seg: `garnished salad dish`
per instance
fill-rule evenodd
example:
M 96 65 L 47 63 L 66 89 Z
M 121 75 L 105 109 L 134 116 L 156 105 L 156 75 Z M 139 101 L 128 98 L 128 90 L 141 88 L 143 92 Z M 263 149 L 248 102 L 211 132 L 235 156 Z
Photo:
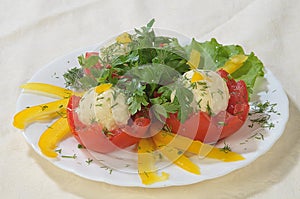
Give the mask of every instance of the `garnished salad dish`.
M 64 85 L 51 84 L 33 79 L 21 86 L 24 94 L 44 96 L 58 98 L 57 100 L 39 104 L 31 104 L 21 108 L 14 116 L 13 125 L 17 128 L 24 130 L 27 136 L 31 136 L 28 129 L 38 123 L 47 127 L 38 131 L 36 141 L 30 141 L 37 149 L 41 155 L 54 162 L 76 161 L 79 150 L 84 161 L 75 163 L 87 170 L 106 169 L 111 176 L 118 171 L 120 181 L 128 179 L 127 185 L 136 186 L 155 187 L 186 184 L 176 181 L 176 172 L 183 172 L 179 175 L 192 179 L 188 184 L 211 178 L 208 174 L 215 165 L 224 165 L 224 173 L 216 174 L 215 178 L 249 163 L 256 157 L 255 150 L 246 146 L 254 139 L 262 141 L 269 135 L 265 131 L 271 131 L 276 125 L 285 126 L 276 120 L 281 116 L 280 108 L 277 110 L 277 102 L 268 99 L 259 100 L 258 90 L 266 79 L 266 69 L 260 59 L 253 53 L 247 54 L 240 45 L 222 45 L 214 38 L 209 41 L 202 42 L 192 39 L 183 44 L 178 37 L 157 34 L 158 29 L 153 29 L 154 18 L 146 26 L 123 33 L 97 48 L 91 48 L 77 55 L 77 65 L 70 66 L 55 78 L 64 80 Z M 266 88 L 263 93 L 274 96 L 277 90 L 273 88 Z M 69 154 L 65 154 L 64 143 L 68 141 Z M 121 185 L 123 183 L 113 183 L 105 176 L 104 182 Z M 279 135 L 272 141 L 272 145 L 278 139 Z M 168 181 L 177 182 L 169 185 Z

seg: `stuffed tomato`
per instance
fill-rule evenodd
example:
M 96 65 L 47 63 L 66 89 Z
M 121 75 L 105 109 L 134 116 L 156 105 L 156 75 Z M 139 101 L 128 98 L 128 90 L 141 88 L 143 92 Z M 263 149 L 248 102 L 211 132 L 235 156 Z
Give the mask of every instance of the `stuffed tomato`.
M 67 117 L 71 132 L 78 142 L 87 148 L 94 151 L 102 153 L 108 153 L 118 149 L 122 149 L 135 144 L 142 138 L 147 131 L 150 124 L 150 119 L 145 114 L 134 117 L 131 117 L 125 113 L 125 119 L 122 115 L 122 108 L 118 108 L 117 102 L 113 102 L 115 103 L 114 107 L 111 106 L 111 102 L 109 102 L 109 98 L 105 97 L 109 90 L 96 96 L 97 105 L 90 101 L 93 99 L 88 99 L 89 95 L 94 91 L 89 91 L 82 97 L 72 95 L 69 101 L 67 111 Z M 118 115 L 114 115 L 111 113 L 118 113 Z M 115 108 L 115 111 L 111 110 Z M 101 101 L 103 104 L 100 105 Z M 100 109 L 100 111 L 96 109 Z
M 246 85 L 244 81 L 236 81 L 228 76 L 230 75 L 226 71 L 221 69 L 218 73 L 228 87 L 224 90 L 228 90 L 228 94 L 218 85 L 216 91 L 211 91 L 209 94 L 211 98 L 210 100 L 204 100 L 206 90 L 208 90 L 208 85 L 206 88 L 201 87 L 202 92 L 197 94 L 200 98 L 199 106 L 203 105 L 206 107 L 190 115 L 186 121 L 182 123 L 178 118 L 178 113 L 171 114 L 166 120 L 166 123 L 173 132 L 193 139 L 208 143 L 214 143 L 221 139 L 229 136 L 238 131 L 242 126 L 246 120 L 249 111 L 248 94 Z M 219 98 L 215 100 L 211 99 L 218 97 L 219 95 Z M 213 104 L 214 100 L 217 106 Z M 215 107 L 216 110 L 211 110 Z M 206 81 L 202 81 L 203 84 Z

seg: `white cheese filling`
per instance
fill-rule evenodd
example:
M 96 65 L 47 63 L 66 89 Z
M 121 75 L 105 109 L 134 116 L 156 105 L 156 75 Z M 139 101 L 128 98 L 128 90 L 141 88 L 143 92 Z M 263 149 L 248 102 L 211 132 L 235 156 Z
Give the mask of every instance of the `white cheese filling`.
M 109 89 L 100 94 L 96 93 L 93 88 L 86 92 L 86 93 L 82 98 L 76 111 L 78 115 L 80 121 L 87 125 L 91 124 L 95 122 L 100 123 L 105 129 L 111 130 L 119 126 L 126 125 L 130 117 L 130 114 L 128 110 L 128 106 L 125 102 L 125 97 L 123 93 L 119 93 L 114 97 L 114 89 Z
M 189 88 L 190 88 L 194 96 L 193 101 L 191 105 L 195 111 L 207 112 L 211 114 L 216 114 L 227 109 L 228 103 L 230 97 L 228 89 L 225 81 L 216 72 L 207 70 L 199 70 L 191 70 L 187 72 L 183 75 L 184 80 L 184 84 Z M 192 83 L 191 80 L 195 72 L 199 72 L 203 77 L 203 79 L 196 81 Z

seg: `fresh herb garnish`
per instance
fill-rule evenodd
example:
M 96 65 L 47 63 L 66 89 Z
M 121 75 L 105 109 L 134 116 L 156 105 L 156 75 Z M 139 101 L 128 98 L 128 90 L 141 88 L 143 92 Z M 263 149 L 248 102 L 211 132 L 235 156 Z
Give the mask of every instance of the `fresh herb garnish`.
M 209 102 L 207 102 L 206 110 L 209 116 L 212 116 L 213 114 L 212 110 L 209 104 Z
M 81 88 L 82 90 L 82 85 L 80 81 L 79 81 L 83 76 L 84 74 L 82 68 L 78 68 L 74 67 L 76 68 L 69 69 L 63 76 L 65 80 L 65 86 L 80 90 Z
M 84 55 L 82 55 L 78 57 L 78 61 L 80 65 L 84 68 L 89 68 L 95 65 L 99 62 L 99 56 L 93 55 L 95 56 L 91 56 L 87 58 L 84 57 Z
M 170 126 L 166 124 L 165 123 L 162 129 L 163 130 L 167 132 L 172 132 L 172 128 Z M 167 135 L 167 133 L 166 135 L 164 131 L 162 134 L 164 136 L 166 136 Z M 171 135 L 172 135 L 172 134 L 171 133 Z
M 93 159 L 89 158 L 85 161 L 88 165 L 92 164 L 90 163 L 93 162 Z
M 76 159 L 77 157 L 77 155 L 75 154 L 71 155 L 73 156 L 69 155 L 63 155 L 60 157 L 65 158 Z
M 66 112 L 64 111 L 56 111 L 56 112 L 60 117 L 65 118 L 66 118 Z
M 264 136 L 261 132 L 257 132 L 255 133 L 249 137 L 247 138 L 245 142 L 249 142 L 247 141 L 253 138 L 260 140 L 264 140 Z
M 46 105 L 42 105 L 41 108 L 43 112 L 45 110 L 49 107 Z
M 59 79 L 59 77 L 55 71 L 51 77 L 54 78 Z
M 57 149 L 54 151 L 58 153 L 61 154 L 62 150 L 63 149 Z
M 105 128 L 103 128 L 102 131 L 103 134 L 107 136 L 110 136 L 115 135 L 113 133 Z
M 109 171 L 109 174 L 112 174 L 113 169 L 106 166 L 102 166 L 99 168 L 104 168 L 104 169 Z
M 255 124 L 259 125 L 259 127 L 271 129 L 275 127 L 275 125 L 271 120 L 270 122 L 271 116 L 271 114 L 275 114 L 280 115 L 276 109 L 277 104 L 275 103 L 271 103 L 268 101 L 267 101 L 263 103 L 261 102 L 256 102 L 252 104 L 252 107 L 250 112 L 249 113 L 251 124 L 248 125 L 248 127 L 253 128 Z
M 78 144 L 77 147 L 79 149 L 85 149 L 85 148 L 82 144 Z
M 231 151 L 231 149 L 229 145 L 224 142 L 224 147 L 219 149 L 221 150 L 219 151 L 224 151 L 222 152 L 227 153 Z
M 217 124 L 220 126 L 226 126 L 227 124 L 223 121 L 219 121 Z
M 237 45 L 221 45 L 214 39 L 202 43 L 193 39 L 191 43 L 185 46 L 181 45 L 176 38 L 156 35 L 153 29 L 154 18 L 147 25 L 140 28 L 136 28 L 133 34 L 126 33 L 129 39 L 127 42 L 116 41 L 116 42 L 100 49 L 99 55 L 87 56 L 82 55 L 78 57 L 78 62 L 81 67 L 68 70 L 64 75 L 67 87 L 71 87 L 80 90 L 87 90 L 103 83 L 110 83 L 118 90 L 115 96 L 119 93 L 124 93 L 129 112 L 132 116 L 150 104 L 153 106 L 154 115 L 160 120 L 167 117 L 172 113 L 178 113 L 178 119 L 183 122 L 195 111 L 191 106 L 193 99 L 193 94 L 187 86 L 177 81 L 184 73 L 190 70 L 188 63 L 191 51 L 196 49 L 201 55 L 201 61 L 197 67 L 203 69 L 216 70 L 221 67 L 233 56 L 241 54 L 245 54 L 242 48 Z M 263 75 L 263 65 L 252 52 L 242 67 L 231 75 L 236 79 L 241 79 L 245 81 L 249 92 L 251 92 L 256 78 Z M 207 84 L 200 81 L 191 84 L 192 89 L 200 86 L 202 91 L 201 96 L 203 97 L 209 93 L 206 92 Z M 209 115 L 213 115 L 211 108 L 208 103 L 206 108 Z M 221 90 L 213 94 L 218 94 L 224 97 Z M 100 103 L 95 106 L 102 106 Z M 199 100 L 198 105 L 201 108 Z

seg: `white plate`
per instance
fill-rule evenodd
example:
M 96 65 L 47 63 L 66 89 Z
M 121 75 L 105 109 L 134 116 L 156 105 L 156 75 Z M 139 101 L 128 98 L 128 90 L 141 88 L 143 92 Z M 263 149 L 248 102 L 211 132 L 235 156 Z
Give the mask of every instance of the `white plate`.
M 97 161 L 93 161 L 87 164 L 88 160 L 93 158 L 87 150 L 77 148 L 78 144 L 73 137 L 68 138 L 59 144 L 58 149 L 62 149 L 62 155 L 71 155 L 76 154 L 77 159 L 59 157 L 55 159 L 51 159 L 42 155 L 37 144 L 40 136 L 51 123 L 35 123 L 26 128 L 24 132 L 24 136 L 28 142 L 38 154 L 45 158 L 58 167 L 87 179 L 98 181 L 121 186 L 131 186 L 152 188 L 172 186 L 187 185 L 222 176 L 249 164 L 262 155 L 271 148 L 273 144 L 277 141 L 284 131 L 289 114 L 288 110 L 288 99 L 280 83 L 273 75 L 270 70 L 266 69 L 265 79 L 260 79 L 257 84 L 257 87 L 253 96 L 252 101 L 257 101 L 264 102 L 269 101 L 273 104 L 277 104 L 275 109 L 281 114 L 271 113 L 270 122 L 274 123 L 275 127 L 271 129 L 259 129 L 254 131 L 246 124 L 236 133 L 225 140 L 226 144 L 230 146 L 233 151 L 240 153 L 245 157 L 245 160 L 236 162 L 227 163 L 210 159 L 202 159 L 195 157 L 191 158 L 201 168 L 201 175 L 195 175 L 187 172 L 176 166 L 172 165 L 162 170 L 170 174 L 169 180 L 149 185 L 142 184 L 138 175 L 139 174 L 126 172 L 109 168 Z M 64 87 L 64 81 L 62 75 L 70 68 L 78 66 L 77 60 L 77 56 L 86 52 L 95 50 L 99 45 L 95 45 L 84 49 L 78 50 L 56 60 L 46 66 L 39 71 L 31 78 L 29 82 L 43 82 Z M 17 103 L 17 112 L 25 108 L 25 107 L 53 101 L 53 98 L 32 94 L 22 92 Z M 124 168 L 137 166 L 129 164 L 124 164 Z M 216 146 L 223 147 L 225 143 L 221 142 Z

